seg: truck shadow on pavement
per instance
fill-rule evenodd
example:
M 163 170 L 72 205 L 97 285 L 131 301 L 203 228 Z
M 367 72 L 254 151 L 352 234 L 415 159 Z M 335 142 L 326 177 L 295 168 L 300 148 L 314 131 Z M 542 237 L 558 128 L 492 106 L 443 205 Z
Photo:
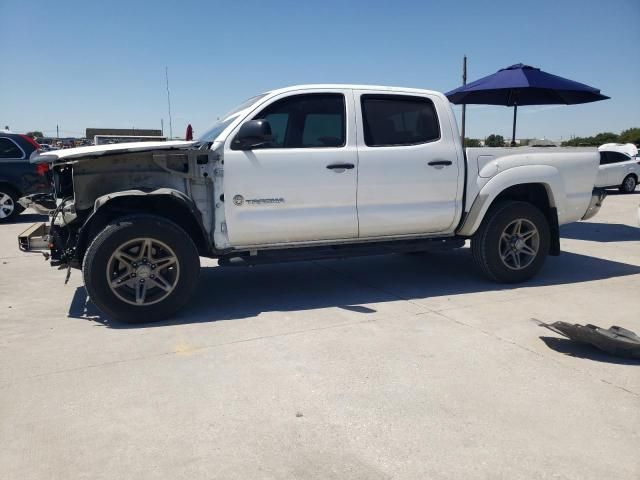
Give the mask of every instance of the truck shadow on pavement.
M 113 321 L 101 314 L 87 298 L 84 287 L 78 287 L 69 309 L 69 317 L 91 320 L 112 328 L 143 328 L 249 318 L 264 312 L 300 311 L 334 307 L 366 315 L 376 312 L 376 304 L 395 301 L 424 299 L 494 291 L 504 291 L 584 282 L 640 274 L 640 266 L 566 252 L 559 257 L 550 257 L 537 278 L 524 284 L 506 285 L 493 283 L 481 277 L 472 265 L 469 248 L 450 252 L 419 255 L 392 255 L 375 257 L 268 265 L 256 267 L 203 267 L 196 292 L 188 304 L 172 320 L 132 325 Z
M 589 222 L 577 222 L 560 227 L 560 232 L 561 238 L 583 240 L 599 242 L 613 242 L 640 241 L 640 227 L 635 227 L 624 224 L 616 224 Z
M 593 346 L 573 341 L 568 339 L 555 337 L 541 336 L 540 339 L 551 349 L 559 353 L 578 358 L 591 360 L 599 362 L 623 365 L 640 365 L 640 360 L 622 358 L 614 356 L 600 350 Z

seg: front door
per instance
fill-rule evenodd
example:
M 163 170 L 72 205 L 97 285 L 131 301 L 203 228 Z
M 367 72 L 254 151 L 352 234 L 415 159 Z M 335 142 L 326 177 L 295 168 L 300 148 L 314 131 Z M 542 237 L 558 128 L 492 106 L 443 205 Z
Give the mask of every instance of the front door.
M 236 131 L 231 134 L 225 143 L 224 159 L 225 211 L 229 241 L 234 247 L 316 241 L 358 237 L 356 202 L 358 160 L 355 139 L 355 116 L 353 112 L 353 97 L 351 91 L 337 89 L 318 92 L 288 93 L 273 99 L 256 114 L 247 119 L 266 119 L 272 128 L 273 139 L 270 145 L 248 151 L 230 149 Z
M 364 91 L 355 91 L 355 102 L 358 113 L 358 155 L 359 159 L 357 204 L 360 237 L 369 237 L 423 234 L 452 231 L 457 214 L 461 208 L 463 167 L 455 146 L 459 138 L 453 138 L 452 130 L 448 123 L 448 107 L 439 96 L 371 93 Z

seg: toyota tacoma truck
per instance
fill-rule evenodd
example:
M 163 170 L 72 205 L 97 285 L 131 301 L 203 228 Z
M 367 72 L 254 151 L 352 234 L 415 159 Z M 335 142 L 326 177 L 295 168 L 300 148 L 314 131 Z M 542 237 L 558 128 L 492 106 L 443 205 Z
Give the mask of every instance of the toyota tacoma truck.
M 187 302 L 197 284 L 201 256 L 218 259 L 219 266 L 259 265 L 264 263 L 459 248 L 470 238 L 472 258 L 482 274 L 497 282 L 522 282 L 537 274 L 547 256 L 560 254 L 559 225 L 594 216 L 604 197 L 604 191 L 594 188 L 599 162 L 599 152 L 554 148 L 463 148 L 451 105 L 443 94 L 421 89 L 347 85 L 306 85 L 279 89 L 251 98 L 226 115 L 197 140 L 104 145 L 33 154 L 32 163 L 47 163 L 53 175 L 57 207 L 46 224 L 34 224 L 18 238 L 22 250 L 44 250 L 52 265 L 82 269 L 85 286 L 92 302 L 109 317 L 129 322 L 151 321 L 172 315 Z

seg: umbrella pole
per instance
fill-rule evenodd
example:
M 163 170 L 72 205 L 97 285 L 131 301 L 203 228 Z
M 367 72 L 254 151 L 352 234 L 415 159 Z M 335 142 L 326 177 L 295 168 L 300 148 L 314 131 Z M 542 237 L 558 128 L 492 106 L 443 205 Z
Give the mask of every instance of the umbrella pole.
M 514 147 L 516 146 L 515 140 L 516 130 L 517 109 L 517 104 L 514 105 L 513 124 L 512 137 L 511 146 Z
M 466 104 L 462 104 L 461 125 L 461 131 L 462 143 L 463 149 L 465 146 L 465 137 L 466 133 L 465 129 L 466 123 Z M 467 57 L 468 56 L 464 55 L 463 60 L 463 76 L 462 74 L 463 85 L 466 85 L 467 75 Z

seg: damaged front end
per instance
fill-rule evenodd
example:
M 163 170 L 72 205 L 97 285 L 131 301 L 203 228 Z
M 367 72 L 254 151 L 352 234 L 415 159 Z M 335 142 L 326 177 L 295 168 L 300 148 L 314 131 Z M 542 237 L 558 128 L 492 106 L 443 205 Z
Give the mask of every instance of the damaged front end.
M 78 231 L 78 224 L 73 222 L 77 219 L 73 198 L 69 197 L 59 200 L 52 200 L 56 203 L 54 208 L 46 210 L 50 218 L 49 222 L 39 222 L 32 225 L 18 236 L 18 245 L 20 250 L 27 252 L 41 252 L 47 260 L 50 260 L 52 266 L 71 265 L 75 250 L 75 242 Z M 44 213 L 41 203 L 36 209 L 39 213 Z
M 18 236 L 18 246 L 23 251 L 37 251 L 42 252 L 46 259 L 50 259 L 52 266 L 56 266 L 68 263 L 70 256 L 68 245 L 72 245 L 73 227 L 69 228 L 76 219 L 73 198 L 73 166 L 64 162 L 58 165 L 52 164 L 50 170 L 53 176 L 53 195 L 38 197 L 31 196 L 20 199 L 20 203 L 26 208 L 33 208 L 39 213 L 49 215 L 49 221 L 36 223 L 32 225 Z M 37 155 L 32 157 L 32 163 L 40 163 Z
M 217 154 L 206 146 L 191 142 L 147 142 L 141 143 L 86 147 L 38 154 L 31 157 L 32 163 L 49 163 L 53 178 L 55 200 L 30 199 L 41 208 L 49 213 L 49 221 L 34 224 L 17 237 L 20 250 L 42 252 L 53 266 L 81 267 L 84 253 L 95 236 L 116 218 L 136 213 L 148 213 L 164 216 L 175 222 L 192 235 L 202 255 L 207 254 L 211 246 L 210 238 L 216 224 L 212 206 L 214 195 L 214 175 Z

